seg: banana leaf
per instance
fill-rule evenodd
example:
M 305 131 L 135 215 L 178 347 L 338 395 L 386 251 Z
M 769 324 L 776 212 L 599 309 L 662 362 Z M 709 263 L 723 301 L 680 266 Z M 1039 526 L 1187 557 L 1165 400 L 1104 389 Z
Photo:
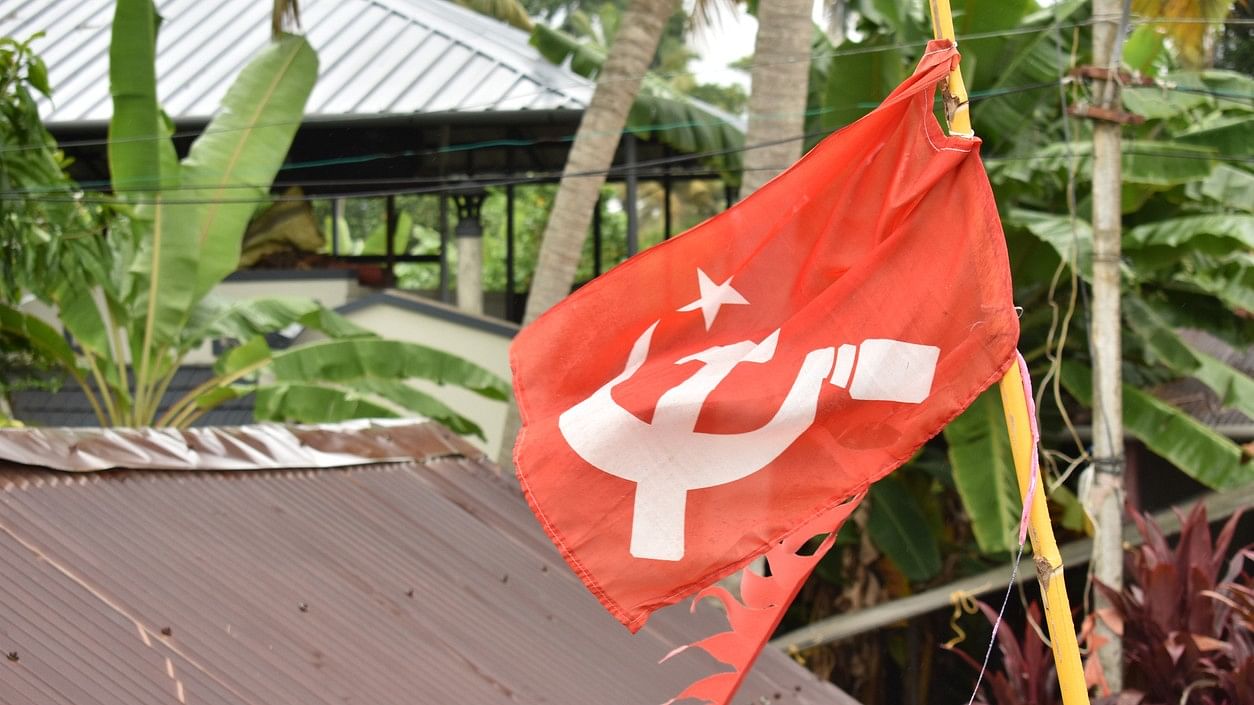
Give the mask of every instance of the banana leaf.
M 1200 291 L 1196 286 L 1167 283 L 1151 296 L 1142 296 L 1146 303 L 1151 306 L 1160 317 L 1174 327 L 1199 329 L 1206 332 L 1239 349 L 1254 345 L 1254 321 L 1233 315 L 1231 305 L 1215 296 Z
M 1207 106 L 1212 101 L 1207 96 L 1185 91 L 1164 90 L 1158 87 L 1138 87 L 1128 86 L 1121 94 L 1123 105 L 1128 111 L 1152 120 L 1170 119 Z M 1198 76 L 1191 75 L 1168 79 L 1180 86 L 1185 88 L 1206 89 Z
M 1179 409 L 1135 387 L 1123 385 L 1123 421 L 1127 432 L 1145 444 L 1151 451 L 1170 462 L 1182 471 L 1208 487 L 1219 490 L 1240 486 L 1254 479 L 1254 466 L 1244 459 L 1240 447 Z M 1069 362 L 1063 365 L 1061 380 L 1064 387 L 1083 404 L 1092 405 L 1091 370 L 1081 364 Z
M 156 35 L 160 20 L 152 0 L 118 0 L 112 26 L 112 40 L 109 47 L 110 90 L 114 115 L 109 124 L 107 154 L 113 188 L 123 199 L 133 193 L 153 193 L 161 187 L 163 176 L 171 177 L 175 174 L 163 174 L 162 141 L 153 137 L 162 134 L 162 119 L 156 94 L 155 55 Z
M 1018 525 L 1022 506 L 998 390 L 994 388 L 983 393 L 971 406 L 944 429 L 955 484 L 969 517 L 978 546 L 987 555 L 1012 551 L 1016 544 Z
M 1214 124 L 1205 125 L 1190 131 L 1176 135 L 1175 140 L 1213 148 L 1226 155 L 1249 155 L 1254 153 L 1254 116 L 1230 116 Z
M 204 410 L 255 388 L 234 383 L 265 369 L 265 381 L 257 388 L 257 419 L 284 419 L 308 422 L 342 420 L 363 414 L 390 417 L 413 412 L 441 421 L 457 432 L 482 436 L 482 429 L 433 397 L 406 384 L 414 378 L 459 386 L 494 400 L 508 399 L 508 384 L 489 371 L 450 354 L 410 343 L 372 338 L 334 339 L 307 344 L 279 352 L 272 351 L 260 335 L 222 355 L 214 369 L 221 383 L 185 401 Z
M 1200 193 L 1229 208 L 1254 213 L 1254 173 L 1224 164 L 1220 164 L 1214 168 L 1210 174 L 1200 186 Z
M 1040 30 L 999 40 L 965 40 L 960 48 L 964 55 L 964 74 L 967 54 L 973 54 L 979 75 L 968 81 L 968 86 L 974 90 L 987 91 L 995 95 L 1000 91 L 1055 81 L 1065 68 L 1069 49 L 1059 49 L 1057 32 L 1051 27 L 1072 22 L 1074 16 L 1086 3 L 1081 0 L 1066 0 L 1052 7 L 1026 15 L 1018 25 L 1006 25 L 1004 16 L 1000 26 L 989 29 L 1034 28 Z M 1058 91 L 1046 89 L 1003 93 L 994 99 L 979 101 L 973 111 L 975 130 L 986 142 L 990 153 L 1020 148 L 1032 136 L 1036 123 L 1031 117 L 1041 106 L 1058 104 Z M 971 20 L 978 22 L 986 10 L 981 7 L 981 13 L 970 13 Z M 992 0 L 986 0 L 981 6 L 999 4 Z M 1070 36 L 1064 36 L 1064 41 L 1070 41 Z M 1008 11 L 1019 11 L 1012 6 Z M 989 19 L 997 16 L 995 10 Z M 967 50 L 969 44 L 975 51 Z
M 195 348 L 207 340 L 225 338 L 245 341 L 259 335 L 267 335 L 295 325 L 319 331 L 333 338 L 376 337 L 374 333 L 353 323 L 311 299 L 300 297 L 267 297 L 229 302 L 211 295 L 199 301 L 192 314 L 179 347 L 184 350 Z
M 279 384 L 259 387 L 256 391 L 255 419 L 261 420 L 302 423 L 326 423 L 351 418 L 397 418 L 402 414 L 388 405 L 380 404 L 350 390 L 310 384 Z
M 1125 317 L 1131 329 L 1156 360 L 1179 375 L 1192 377 L 1200 381 L 1217 394 L 1224 406 L 1236 409 L 1254 419 L 1254 380 L 1218 359 L 1191 346 L 1151 308 L 1136 296 L 1126 296 L 1124 300 Z
M 1254 263 L 1250 262 L 1250 257 L 1224 263 L 1214 268 L 1204 270 L 1178 273 L 1174 279 L 1179 282 L 1195 287 L 1217 298 L 1232 310 L 1254 311 Z
M 901 571 L 910 581 L 921 582 L 933 578 L 939 573 L 941 566 L 940 551 L 934 534 L 920 506 L 901 480 L 893 476 L 887 476 L 870 487 L 870 509 L 867 528 L 874 543 Z
M 1121 162 L 1122 174 L 1124 183 L 1167 187 L 1207 179 L 1215 165 L 1211 159 L 1217 155 L 1215 148 L 1179 142 L 1129 139 L 1124 141 Z M 1065 176 L 1070 162 L 1074 157 L 1077 175 L 1083 177 L 1091 174 L 1092 142 L 1053 143 L 1043 146 L 1034 153 L 1033 159 L 1019 166 L 1019 171 L 1007 171 L 1021 180 L 1032 181 L 1042 172 L 1053 172 Z
M 482 428 L 433 397 L 402 383 L 380 383 L 376 381 L 368 384 L 338 385 L 315 383 L 283 383 L 259 386 L 255 390 L 257 395 L 256 416 L 258 420 L 305 423 L 321 423 L 361 417 L 392 418 L 415 414 L 440 422 L 458 434 L 484 438 Z
M 1051 246 L 1064 261 L 1075 262 L 1080 276 L 1086 280 L 1090 279 L 1092 271 L 1093 237 L 1091 225 L 1078 216 L 1073 221 L 1069 216 L 1024 209 L 1013 209 L 1005 218 L 1006 224 L 1022 228 L 1043 242 Z
M 833 130 L 850 124 L 868 113 L 888 95 L 906 76 L 904 51 L 897 47 L 890 36 L 883 35 L 861 42 L 858 47 L 866 47 L 869 51 L 832 57 L 825 75 L 818 124 L 825 130 Z
M 955 31 L 959 37 L 999 32 L 1026 26 L 1041 26 L 1052 18 L 1040 14 L 1030 24 L 1024 21 L 1029 11 L 1036 9 L 1035 0 L 957 0 L 952 3 Z M 963 73 L 968 85 L 984 87 L 993 85 L 1008 62 L 1024 50 L 1017 41 L 1020 37 L 993 36 L 980 38 L 962 39 L 960 48 L 963 55 Z M 893 2 L 891 4 L 905 7 L 909 3 Z
M 277 382 L 326 382 L 350 385 L 377 380 L 392 380 L 425 379 L 436 383 L 460 386 L 487 398 L 502 401 L 509 398 L 508 384 L 492 372 L 456 356 L 424 346 L 398 341 L 373 338 L 354 338 L 314 342 L 274 354 L 269 369 Z
M 187 189 L 179 194 L 179 200 L 210 202 L 172 206 L 176 218 L 187 218 L 194 222 L 193 244 L 200 261 L 193 289 L 197 296 L 204 295 L 238 267 L 243 234 L 259 200 L 264 200 L 299 126 L 307 100 L 317 77 L 318 60 L 305 38 L 285 34 L 255 57 L 241 72 L 223 99 L 222 107 L 192 147 L 182 166 L 182 185 Z
M 1127 230 L 1124 235 L 1125 243 L 1129 246 L 1164 246 L 1175 247 L 1188 246 L 1192 238 L 1200 235 L 1224 237 L 1234 241 L 1234 247 L 1243 247 L 1245 251 L 1254 250 L 1254 214 L 1204 214 L 1175 217 L 1136 226 Z

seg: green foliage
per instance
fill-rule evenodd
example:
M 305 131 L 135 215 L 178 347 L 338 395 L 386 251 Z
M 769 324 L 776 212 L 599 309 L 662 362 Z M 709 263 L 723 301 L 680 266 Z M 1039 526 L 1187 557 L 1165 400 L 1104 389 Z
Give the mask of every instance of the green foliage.
M 1254 322 L 1242 313 L 1254 308 L 1254 171 L 1241 156 L 1254 153 L 1254 78 L 1224 69 L 1184 70 L 1178 46 L 1158 29 L 1138 30 L 1125 47 L 1125 61 L 1180 89 L 1129 88 L 1124 91 L 1125 109 L 1148 117 L 1146 124 L 1125 128 L 1123 164 L 1125 319 L 1125 422 L 1130 432 L 1187 473 L 1214 487 L 1227 487 L 1252 473 L 1236 445 L 1141 389 L 1182 376 L 1194 376 L 1215 391 L 1227 406 L 1249 413 L 1254 380 L 1188 345 L 1176 331 L 1182 327 L 1198 328 L 1240 346 L 1254 338 Z M 1088 123 L 1064 117 L 1062 103 L 1090 99 L 1082 85 L 1056 86 L 1072 65 L 1086 63 L 1090 28 L 1068 26 L 1085 21 L 1090 3 L 1074 0 L 1049 5 L 1031 1 L 955 0 L 957 34 L 978 36 L 961 42 L 963 72 L 974 98 L 972 114 L 1007 233 L 1018 304 L 1024 307 L 1021 342 L 1037 381 L 1049 385 L 1059 373 L 1067 395 L 1050 393 L 1040 412 L 1061 425 L 1061 411 L 1090 403 L 1085 378 L 1089 358 L 1086 325 L 1071 306 L 1082 307 L 1093 258 L 1088 198 L 1092 150 Z M 911 68 L 930 32 L 922 4 L 864 0 L 856 6 L 854 40 L 835 47 L 816 32 L 807 131 L 828 132 L 873 109 Z M 945 431 L 952 476 L 981 551 L 1000 554 L 1011 549 L 1019 512 L 1019 500 L 997 394 L 989 391 Z M 1068 208 L 1069 192 L 1076 194 L 1074 213 Z
M 919 504 L 900 479 L 890 476 L 874 484 L 870 489 L 871 508 L 868 518 L 867 529 L 872 540 L 909 580 L 920 582 L 936 577 L 942 567 L 937 539 Z
M 1142 442 L 1153 452 L 1171 462 L 1191 477 L 1214 489 L 1225 489 L 1248 483 L 1254 475 L 1254 471 L 1243 457 L 1240 447 L 1179 409 L 1131 385 L 1123 385 L 1124 422 L 1127 432 Z M 1067 391 L 1084 404 L 1091 404 L 1091 370 L 1082 364 L 1069 362 L 1063 366 L 1061 380 Z
M 113 187 L 119 192 L 152 193 L 163 185 L 172 185 L 175 177 L 171 145 L 164 140 L 155 140 L 151 136 L 167 133 L 169 128 L 159 108 L 156 92 L 155 45 L 160 19 L 152 2 L 119 3 L 114 19 L 113 29 L 115 37 L 125 37 L 127 41 L 112 41 L 109 48 L 110 88 L 114 111 L 109 127 L 108 156 Z
M 313 423 L 360 416 L 395 417 L 415 412 L 446 424 L 455 431 L 484 437 L 481 429 L 432 396 L 398 381 L 422 379 L 438 384 L 456 384 L 492 400 L 508 399 L 508 388 L 504 381 L 486 370 L 447 353 L 414 344 L 359 335 L 299 346 L 285 351 L 272 351 L 260 335 L 222 357 L 216 369 L 221 382 L 209 385 L 167 414 L 172 422 L 191 420 L 230 397 L 256 392 L 259 419 Z M 228 386 L 241 379 L 250 378 L 264 368 L 269 374 L 260 384 Z
M 29 43 L 0 37 L 0 302 L 15 302 L 23 289 L 49 293 L 51 279 L 46 273 L 76 271 L 97 261 L 102 249 L 97 227 L 98 211 L 82 198 L 65 172 L 68 162 L 40 120 L 34 94 L 48 95 L 47 71 L 42 60 L 31 52 Z
M 1249 310 L 1254 298 L 1251 250 L 1254 246 L 1254 222 L 1242 194 L 1254 180 L 1254 174 L 1243 161 L 1225 161 L 1226 155 L 1248 153 L 1245 143 L 1254 119 L 1254 106 L 1220 96 L 1131 88 L 1125 94 L 1126 107 L 1150 118 L 1144 125 L 1126 128 L 1124 157 L 1123 308 L 1124 323 L 1124 420 L 1127 431 L 1186 473 L 1214 488 L 1229 487 L 1254 474 L 1235 444 L 1142 389 L 1177 377 L 1192 376 L 1211 388 L 1225 405 L 1250 414 L 1254 380 L 1186 343 L 1176 330 L 1185 326 L 1204 330 L 1240 346 L 1247 344 L 1254 327 L 1240 312 Z M 1021 159 L 994 165 L 989 172 L 1004 202 L 1031 203 L 1031 208 L 1011 208 L 1005 220 L 1013 250 L 1021 234 L 1048 246 L 1062 265 L 1081 280 L 1074 285 L 1082 288 L 1090 272 L 1092 233 L 1085 201 L 1079 201 L 1074 217 L 1066 215 L 1068 169 L 1074 169 L 1076 193 L 1088 192 L 1090 150 L 1083 122 L 1071 125 L 1083 140 L 1069 144 L 1046 142 Z M 1056 336 L 1050 344 L 1065 360 L 1060 373 L 1064 388 L 1082 405 L 1090 404 L 1087 331 L 1083 325 L 1072 325 L 1060 349 Z M 1017 302 L 1028 310 L 1053 306 L 1065 309 L 1070 284 L 1062 284 L 1054 301 L 1034 278 L 1016 271 Z M 1169 74 L 1178 85 L 1210 91 L 1231 83 L 1250 94 L 1250 79 L 1217 71 Z M 1051 332 L 1044 326 L 1024 323 L 1022 335 L 1024 350 L 1045 350 Z M 1039 378 L 1056 372 L 1040 354 L 1032 359 Z
M 983 553 L 994 554 L 1011 552 L 1017 544 L 1017 531 L 1022 505 L 1015 475 L 1007 431 L 998 391 L 994 388 L 985 392 L 961 415 L 944 429 L 954 483 L 968 512 L 976 542 Z
M 708 164 L 729 174 L 735 172 L 739 162 L 738 150 L 743 144 L 744 136 L 733 118 L 715 107 L 695 100 L 684 91 L 694 87 L 691 83 L 675 82 L 659 71 L 650 71 L 644 77 L 627 121 L 627 130 L 643 138 L 656 139 L 682 152 L 718 152 L 705 160 Z M 581 75 L 595 79 L 607 55 L 607 36 L 594 32 L 591 24 L 584 30 L 593 34 L 583 38 L 543 25 L 535 25 L 530 42 L 548 59 L 557 65 L 569 62 L 570 68 Z M 617 14 L 612 5 L 605 5 L 603 11 L 611 16 L 601 21 L 601 27 L 612 27 Z M 688 56 L 684 56 L 680 65 L 686 64 Z
M 89 256 L 63 257 L 51 277 L 34 262 L 22 262 L 16 284 L 54 309 L 79 349 L 71 348 L 57 330 L 0 301 L 0 338 L 18 341 L 62 370 L 82 387 L 102 424 L 187 426 L 216 405 L 243 394 L 257 392 L 259 418 L 326 421 L 361 414 L 424 413 L 461 432 L 482 434 L 479 428 L 430 396 L 404 385 L 408 378 L 426 378 L 438 384 L 458 384 L 495 399 L 506 398 L 505 382 L 480 367 L 421 346 L 382 340 L 311 301 L 286 296 L 226 303 L 210 293 L 239 263 L 242 238 L 255 209 L 253 201 L 263 201 L 291 143 L 317 75 L 317 58 L 304 38 L 282 34 L 246 65 L 224 96 L 223 105 L 181 163 L 176 160 L 168 122 L 156 102 L 153 63 L 157 20 L 151 0 L 119 0 L 113 30 L 110 88 L 115 100 L 109 155 L 116 202 L 108 206 L 110 237 L 84 237 Z M 165 391 L 186 355 L 215 339 L 243 342 L 219 358 L 214 377 L 175 402 L 156 419 Z M 329 340 L 273 353 L 263 337 L 294 325 L 322 332 Z M 27 96 L 17 91 L 19 110 L 1 130 L 20 128 L 45 136 Z M 34 153 L 68 193 L 74 189 L 61 171 L 51 139 L 44 137 L 47 150 Z M 346 401 L 327 404 L 326 392 L 338 392 Z M 19 233 L 30 241 L 32 225 Z M 29 56 L 18 66 L 35 66 Z M 78 219 L 91 226 L 92 216 Z
M 64 289 L 65 275 L 88 266 L 103 267 L 108 263 L 96 223 L 101 212 L 81 196 L 65 173 L 68 163 L 39 118 L 34 94 L 49 95 L 47 70 L 42 60 L 30 51 L 29 42 L 0 37 L 0 304 L 16 304 L 24 291 L 36 291 L 48 296 Z M 6 398 L 11 391 L 34 388 L 55 388 L 66 378 L 57 361 L 41 344 L 7 328 L 0 335 L 0 395 Z

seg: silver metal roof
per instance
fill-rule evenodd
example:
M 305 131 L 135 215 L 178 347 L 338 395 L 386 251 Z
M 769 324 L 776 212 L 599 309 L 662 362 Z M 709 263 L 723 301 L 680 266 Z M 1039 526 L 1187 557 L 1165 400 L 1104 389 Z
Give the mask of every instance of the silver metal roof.
M 591 97 L 592 82 L 545 60 L 529 43 L 527 33 L 442 0 L 303 0 L 302 29 L 320 57 L 320 75 L 306 110 L 306 117 L 518 110 L 583 109 Z M 269 40 L 271 3 L 254 0 L 155 0 L 163 20 L 157 46 L 158 96 L 174 120 L 204 120 L 214 113 L 235 75 Z M 107 121 L 111 114 L 108 73 L 108 51 L 114 0 L 0 0 L 0 34 L 23 39 L 40 31 L 46 35 L 33 45 L 48 65 L 54 100 L 41 106 L 48 123 Z

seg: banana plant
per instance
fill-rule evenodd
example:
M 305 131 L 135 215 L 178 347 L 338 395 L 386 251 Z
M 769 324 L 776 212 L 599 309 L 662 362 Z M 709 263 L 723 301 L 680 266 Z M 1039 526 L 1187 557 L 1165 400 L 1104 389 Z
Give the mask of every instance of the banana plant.
M 412 378 L 459 385 L 491 399 L 507 399 L 507 384 L 490 372 L 438 350 L 379 338 L 307 299 L 277 297 L 227 303 L 211 291 L 238 267 L 242 239 L 257 202 L 264 202 L 295 134 L 318 72 L 317 56 L 303 37 L 281 33 L 243 69 L 225 95 L 220 109 L 180 162 L 171 139 L 171 122 L 157 103 L 154 63 L 158 18 L 152 0 L 118 0 L 109 55 L 113 107 L 108 154 L 114 199 L 108 237 L 97 238 L 100 256 L 31 293 L 55 308 L 73 347 L 54 328 L 11 305 L 0 305 L 0 333 L 24 340 L 56 363 L 82 388 L 102 425 L 187 425 L 231 397 L 256 393 L 259 420 L 325 421 L 356 416 L 428 415 L 463 433 L 483 434 L 475 424 L 408 383 Z M 186 356 L 209 341 L 226 339 L 240 343 L 221 357 L 214 377 L 180 399 L 166 400 L 166 391 Z M 265 337 L 294 325 L 321 332 L 328 340 L 281 351 L 270 351 Z
M 1178 332 L 1181 327 L 1206 330 L 1240 349 L 1254 341 L 1254 256 L 1254 168 L 1225 156 L 1254 153 L 1254 83 L 1248 76 L 1219 70 L 1180 70 L 1189 57 L 1174 56 L 1152 27 L 1125 48 L 1125 63 L 1161 79 L 1167 88 L 1128 88 L 1123 94 L 1126 110 L 1145 116 L 1146 124 L 1125 130 L 1123 159 L 1125 372 L 1124 422 L 1129 434 L 1203 484 L 1218 489 L 1254 479 L 1254 469 L 1234 443 L 1149 393 L 1152 386 L 1190 376 L 1211 388 L 1225 405 L 1251 416 L 1254 380 L 1196 347 Z M 975 99 L 973 118 L 1005 226 L 1016 284 L 1016 303 L 1023 306 L 1021 345 L 1035 378 L 1049 388 L 1041 411 L 1045 430 L 1063 428 L 1059 398 L 1073 411 L 1090 405 L 1088 343 L 1080 312 L 1071 322 L 1063 349 L 1057 347 L 1060 312 L 1067 310 L 1071 273 L 1077 279 L 1077 307 L 1092 263 L 1092 229 L 1087 219 L 1091 145 L 1086 124 L 1063 116 L 1057 82 L 1067 73 L 1073 52 L 1077 63 L 1085 63 L 1088 2 L 1072 0 L 1049 4 L 1031 0 L 969 0 L 955 7 L 964 70 Z M 921 3 L 869 0 L 858 5 L 858 39 L 833 47 L 820 32 L 815 38 L 807 132 L 822 133 L 841 127 L 873 108 L 902 77 L 930 32 Z M 1010 552 L 1021 506 L 997 391 L 987 393 L 945 430 L 951 480 L 961 499 L 980 550 L 988 555 Z M 1074 496 L 1061 484 L 1049 496 L 1056 506 L 1082 526 Z M 898 565 L 926 565 L 888 541 L 875 541 Z M 890 511 L 903 515 L 909 509 L 900 494 L 881 493 L 876 506 L 897 505 Z M 1068 215 L 1068 179 L 1074 172 L 1075 216 Z M 1051 299 L 1050 286 L 1061 263 L 1063 275 Z M 1077 87 L 1064 88 L 1069 102 L 1083 97 Z
M 1128 434 L 1199 482 L 1218 491 L 1254 480 L 1254 467 L 1237 444 L 1151 393 L 1154 386 L 1188 376 L 1210 388 L 1223 405 L 1254 418 L 1254 379 L 1198 348 L 1179 332 L 1181 328 L 1201 329 L 1242 350 L 1254 341 L 1254 328 L 1247 313 L 1254 309 L 1254 170 L 1227 155 L 1250 153 L 1254 110 L 1247 101 L 1225 99 L 1226 94 L 1254 95 L 1254 81 L 1235 73 L 1211 70 L 1168 73 L 1166 80 L 1191 92 L 1130 87 L 1124 96 L 1125 108 L 1149 118 L 1143 126 L 1127 128 L 1123 161 L 1123 231 L 1124 424 Z M 1067 308 L 1066 293 L 1050 299 L 1047 278 L 1061 264 L 1065 275 L 1059 292 L 1071 289 L 1064 280 L 1073 274 L 1077 293 L 1083 290 L 1091 273 L 1092 231 L 1082 197 L 1074 217 L 1067 214 L 1066 197 L 1069 164 L 1075 172 L 1077 194 L 1088 192 L 1090 150 L 1083 124 L 1072 124 L 1078 133 L 1072 143 L 1046 142 L 1016 159 L 990 163 L 990 176 L 1007 207 L 1002 210 L 1018 285 L 1017 302 L 1026 308 L 1022 328 L 1023 349 L 1036 376 L 1057 385 L 1079 407 L 1091 405 L 1091 364 L 1085 327 L 1077 316 L 1062 347 L 1050 343 L 1051 307 Z M 989 552 L 1007 551 L 1019 508 L 1011 480 L 1012 467 L 994 394 L 989 394 L 945 431 L 955 478 L 982 549 Z M 1061 358 L 1059 365 L 1050 366 L 1049 357 Z

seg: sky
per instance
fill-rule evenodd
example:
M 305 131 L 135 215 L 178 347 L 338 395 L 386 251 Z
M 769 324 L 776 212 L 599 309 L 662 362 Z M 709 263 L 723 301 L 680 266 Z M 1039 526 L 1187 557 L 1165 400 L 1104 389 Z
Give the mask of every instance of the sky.
M 738 83 L 748 90 L 750 77 L 744 72 L 728 69 L 728 64 L 753 53 L 754 40 L 758 22 L 745 11 L 743 4 L 738 3 L 734 9 L 722 8 L 718 21 L 712 27 L 695 30 L 691 38 L 693 46 L 700 58 L 690 64 L 699 83 L 725 84 Z M 816 22 L 825 25 L 823 0 L 815 0 L 813 15 Z M 685 9 L 691 9 L 694 0 L 684 0 Z

